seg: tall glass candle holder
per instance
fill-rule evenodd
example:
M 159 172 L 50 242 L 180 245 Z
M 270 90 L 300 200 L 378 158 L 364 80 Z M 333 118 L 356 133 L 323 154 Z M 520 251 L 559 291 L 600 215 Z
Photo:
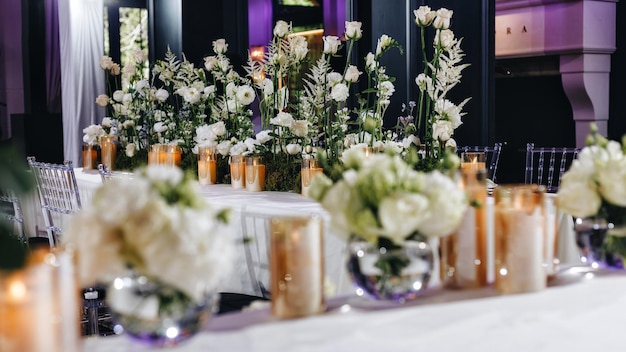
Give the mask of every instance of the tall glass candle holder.
M 180 146 L 176 145 L 166 145 L 165 148 L 166 149 L 165 154 L 165 164 L 169 166 L 180 166 L 182 152 Z
M 246 185 L 246 190 L 249 191 L 256 192 L 263 191 L 265 186 L 265 173 L 266 171 L 265 166 L 262 162 L 262 158 L 259 156 L 247 156 L 246 159 L 245 175 Z
M 98 150 L 96 145 L 90 144 L 83 144 L 82 153 L 83 169 L 95 169 L 98 162 Z
M 115 170 L 115 163 L 117 151 L 117 136 L 113 136 L 107 135 L 109 136 L 104 136 L 100 138 L 101 154 L 101 160 L 102 164 L 106 165 L 109 170 Z
M 231 155 L 229 159 L 230 172 L 231 182 L 231 187 L 235 189 L 241 189 L 245 188 L 245 160 L 244 156 L 240 155 Z
M 321 217 L 317 216 L 310 217 L 291 217 L 271 218 L 270 223 L 270 276 L 271 308 L 272 314 L 280 318 L 295 318 L 320 313 L 325 310 L 325 302 L 323 284 L 324 280 L 323 247 L 323 223 Z
M 165 162 L 165 145 L 161 144 L 152 144 L 149 151 L 148 152 L 148 164 L 151 165 L 155 165 L 164 164 Z
M 216 148 L 213 146 L 198 146 L 198 180 L 201 185 L 211 185 L 217 183 L 217 161 Z
M 440 267 L 442 284 L 447 288 L 468 288 L 483 287 L 489 284 L 487 276 L 488 270 L 487 207 L 486 169 L 479 169 L 467 168 L 461 170 L 461 186 L 465 191 L 470 202 L 459 227 L 454 233 L 440 239 L 441 261 Z
M 544 289 L 547 283 L 547 276 L 544 267 L 545 230 L 544 207 L 545 188 L 537 185 L 499 185 L 495 190 L 495 289 L 501 293 L 518 293 L 538 291 Z
M 311 157 L 302 159 L 301 170 L 301 195 L 308 196 L 309 187 L 312 179 L 316 174 L 323 173 L 323 168 L 319 165 L 319 161 L 313 157 Z
M 461 169 L 469 169 L 480 170 L 486 168 L 486 154 L 483 152 L 463 152 L 461 155 Z

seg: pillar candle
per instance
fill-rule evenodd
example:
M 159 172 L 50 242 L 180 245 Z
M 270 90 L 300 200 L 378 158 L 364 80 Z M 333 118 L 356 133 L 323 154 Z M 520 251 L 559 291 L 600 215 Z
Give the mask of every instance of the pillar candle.
M 231 183 L 231 187 L 235 189 L 240 189 L 245 188 L 245 161 L 243 156 L 239 155 L 232 155 L 229 160 L 230 167 Z
M 105 164 L 109 170 L 114 170 L 114 166 L 116 158 L 117 150 L 117 136 L 103 136 L 100 140 L 101 150 L 101 154 L 102 164 Z
M 261 163 L 261 158 L 256 156 L 246 158 L 245 177 L 246 183 L 245 187 L 247 191 L 258 192 L 264 190 L 265 182 L 265 165 Z

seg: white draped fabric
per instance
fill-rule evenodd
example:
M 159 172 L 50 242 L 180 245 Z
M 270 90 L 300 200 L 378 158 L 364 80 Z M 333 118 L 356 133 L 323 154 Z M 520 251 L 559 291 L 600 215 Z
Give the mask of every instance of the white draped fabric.
M 58 7 L 60 28 L 59 33 L 61 52 L 63 128 L 64 146 L 64 159 L 73 161 L 77 165 L 80 161 L 80 153 L 82 146 L 82 130 L 90 124 L 99 123 L 105 112 L 95 104 L 95 100 L 98 95 L 104 93 L 104 74 L 98 63 L 103 55 L 103 0 L 59 0 Z

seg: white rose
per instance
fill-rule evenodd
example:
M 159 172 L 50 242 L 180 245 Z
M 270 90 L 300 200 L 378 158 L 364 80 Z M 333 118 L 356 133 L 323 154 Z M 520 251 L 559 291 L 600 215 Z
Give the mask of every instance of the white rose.
M 241 155 L 245 153 L 248 149 L 248 146 L 243 142 L 238 142 L 230 147 L 230 155 Z
M 327 74 L 327 81 L 331 87 L 332 86 L 333 86 L 341 82 L 342 82 L 343 78 L 341 74 L 333 71 Z
M 278 20 L 273 30 L 273 34 L 278 37 L 280 38 L 284 38 L 290 31 L 290 25 L 286 22 L 282 20 Z
M 291 132 L 296 136 L 301 137 L 305 137 L 308 133 L 308 121 L 304 120 L 294 120 L 291 125 Z
M 379 215 L 380 222 L 384 229 L 385 235 L 398 244 L 403 243 L 407 236 L 411 234 L 418 229 L 422 222 L 430 216 L 429 205 L 429 199 L 423 195 L 415 193 L 403 193 L 397 192 L 383 199 L 379 207 Z
M 110 73 L 115 76 L 119 75 L 121 71 L 119 64 L 115 63 L 111 65 L 110 69 Z
M 108 105 L 109 101 L 109 97 L 105 94 L 100 94 L 96 99 L 96 104 L 101 107 L 105 107 Z
M 225 40 L 225 39 L 221 38 L 223 39 L 219 39 L 212 42 L 213 50 L 216 54 L 223 54 L 227 52 L 228 45 Z
M 436 12 L 431 10 L 432 9 L 428 6 L 421 6 L 416 10 L 414 10 L 415 20 L 415 22 L 418 26 L 425 27 L 430 25 L 434 19 L 436 15 Z
M 253 138 L 248 137 L 248 138 L 245 139 L 244 143 L 246 146 L 248 150 L 248 151 L 253 152 L 256 150 L 256 146 L 260 145 L 260 142 Z
M 212 71 L 215 66 L 217 63 L 217 58 L 214 56 L 209 56 L 204 58 L 204 66 L 207 71 Z
M 101 125 L 104 127 L 108 128 L 112 127 L 113 123 L 112 119 L 109 117 L 104 117 L 102 120 Z
M 100 67 L 105 70 L 109 70 L 113 64 L 112 58 L 108 56 L 103 56 L 100 61 Z
M 146 61 L 146 56 L 143 50 L 138 49 L 133 52 L 133 58 L 136 63 L 140 64 Z
M 453 14 L 453 11 L 445 8 L 440 9 L 436 11 L 436 16 L 433 22 L 433 26 L 438 29 L 448 29 L 450 25 L 450 21 Z
M 325 54 L 329 54 L 333 55 L 336 54 L 341 43 L 340 39 L 336 36 L 324 36 L 323 39 L 324 46 L 323 47 L 323 53 Z
M 290 52 L 296 62 L 298 62 L 305 58 L 308 52 L 308 48 L 306 38 L 303 36 L 297 35 L 299 36 L 294 36 L 290 38 Z
M 125 93 L 121 90 L 115 90 L 113 94 L 113 100 L 117 102 L 123 102 Z
M 445 50 L 449 49 L 453 46 L 455 37 L 454 38 L 454 34 L 451 30 L 447 29 L 444 29 L 446 30 L 437 30 L 436 35 L 435 33 L 434 44 L 435 46 L 439 46 Z
M 429 197 L 429 210 L 432 218 L 424 221 L 420 227 L 420 232 L 429 237 L 438 236 L 444 236 L 450 234 L 458 227 L 467 207 L 465 192 L 461 190 L 457 183 L 447 176 L 442 174 L 437 170 L 426 175 L 427 179 L 425 184 L 429 186 L 424 188 L 424 193 Z
M 126 145 L 125 152 L 126 156 L 130 157 L 130 158 L 134 157 L 134 156 L 136 152 L 136 146 L 134 143 L 130 143 Z
M 210 125 L 211 132 L 216 136 L 223 136 L 227 133 L 225 124 L 223 121 L 219 121 L 215 123 Z
M 230 153 L 231 146 L 231 142 L 228 140 L 226 140 L 219 143 L 216 148 L 217 152 L 223 156 L 228 156 Z
M 358 81 L 359 77 L 359 76 L 363 73 L 359 71 L 357 67 L 353 65 L 349 65 L 346 71 L 345 76 L 345 81 L 354 83 Z
M 602 168 L 596 172 L 596 179 L 598 183 L 598 189 L 603 198 L 607 200 L 610 203 L 622 207 L 626 207 L 626 166 L 624 161 L 617 161 L 613 160 Z
M 295 155 L 300 153 L 302 150 L 302 149 L 301 145 L 292 143 L 288 144 L 287 143 L 286 149 L 287 153 L 291 155 Z
M 362 36 L 362 28 L 361 30 L 362 23 L 357 21 L 351 21 L 353 22 L 346 21 L 345 24 L 345 36 L 350 40 L 357 40 L 361 38 Z
M 157 90 L 155 94 L 156 99 L 161 102 L 165 102 L 168 99 L 169 95 L 168 91 L 164 89 L 161 88 Z
M 347 215 L 350 213 L 350 209 L 355 205 L 351 200 L 352 200 L 351 190 L 344 181 L 339 181 L 324 193 L 324 197 L 321 201 L 324 208 L 331 214 L 334 214 L 330 218 L 331 227 L 336 231 L 332 232 L 336 235 L 341 236 L 347 239 L 351 232 L 350 220 Z
M 583 179 L 577 179 L 575 175 L 568 172 L 564 174 L 559 187 L 556 200 L 558 208 L 562 211 L 573 216 L 583 218 L 597 214 L 602 202 L 602 201 L 592 181 Z
M 349 91 L 348 87 L 344 84 L 342 83 L 341 83 L 334 85 L 331 91 L 331 95 L 332 99 L 338 102 L 344 102 L 349 96 Z
M 255 97 L 255 93 L 253 88 L 247 85 L 239 86 L 236 92 L 236 96 L 239 103 L 245 106 L 249 105 L 250 104 L 254 101 Z

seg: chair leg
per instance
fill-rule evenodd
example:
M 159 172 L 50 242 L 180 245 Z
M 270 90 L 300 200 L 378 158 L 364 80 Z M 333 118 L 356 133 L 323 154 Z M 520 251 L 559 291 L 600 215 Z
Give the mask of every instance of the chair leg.
M 99 323 L 98 314 L 98 309 L 100 305 L 97 291 L 91 291 L 87 290 L 89 291 L 84 292 L 84 302 L 86 310 L 86 315 L 87 325 L 86 334 L 95 336 L 99 335 L 99 330 L 98 321 Z

